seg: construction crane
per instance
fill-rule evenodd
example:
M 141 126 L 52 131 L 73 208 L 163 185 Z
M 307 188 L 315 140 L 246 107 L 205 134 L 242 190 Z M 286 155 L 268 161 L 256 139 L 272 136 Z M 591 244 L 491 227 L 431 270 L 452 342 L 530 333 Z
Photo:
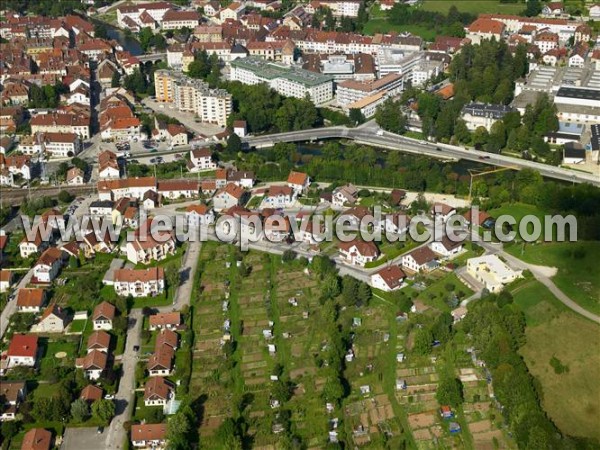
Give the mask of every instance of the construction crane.
M 498 168 L 490 170 L 485 170 L 469 169 L 468 171 L 470 175 L 470 184 L 468 198 L 469 203 L 472 199 L 473 178 L 483 176 L 490 174 L 507 170 L 518 170 L 518 168 L 514 166 L 509 166 L 507 167 Z

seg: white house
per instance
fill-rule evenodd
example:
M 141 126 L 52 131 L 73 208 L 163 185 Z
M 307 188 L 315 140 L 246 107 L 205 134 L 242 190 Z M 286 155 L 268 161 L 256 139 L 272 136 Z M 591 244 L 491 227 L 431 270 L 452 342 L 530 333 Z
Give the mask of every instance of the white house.
M 178 328 L 181 323 L 181 314 L 178 312 L 173 312 L 169 313 L 161 313 L 155 314 L 150 316 L 149 321 L 149 327 L 151 331 L 159 329 L 167 329 L 174 330 Z
M 367 263 L 374 261 L 379 255 L 379 251 L 375 243 L 371 241 L 364 241 L 357 239 L 355 239 L 349 242 L 340 242 L 338 246 L 339 248 L 340 257 L 343 261 L 353 265 L 363 266 Z
M 163 345 L 157 349 L 153 355 L 149 358 L 147 366 L 148 372 L 150 377 L 159 377 L 172 375 L 171 374 L 173 367 L 172 363 L 174 356 L 174 352 L 173 348 L 167 345 Z
M 371 283 L 372 287 L 388 292 L 397 290 L 401 288 L 406 277 L 406 275 L 398 265 L 392 265 L 384 267 L 384 268 L 371 275 Z
M 13 278 L 13 272 L 9 270 L 1 269 L 0 270 L 0 293 L 2 293 L 7 292 L 10 288 L 12 284 Z
M 342 207 L 345 205 L 351 205 L 355 203 L 358 199 L 358 190 L 355 186 L 351 184 L 347 184 L 347 185 L 339 187 L 334 190 L 332 194 L 332 204 L 335 206 Z
M 165 286 L 165 276 L 163 267 L 154 267 L 146 269 L 131 269 L 127 268 L 121 269 L 117 269 L 114 274 L 114 288 L 117 295 L 122 296 L 145 297 L 158 295 L 164 292 Z
M 67 322 L 68 317 L 65 311 L 54 303 L 48 306 L 42 315 L 39 322 L 32 327 L 32 331 L 38 333 L 63 333 L 67 325 L 68 321 Z
M 245 171 L 235 171 L 227 174 L 227 181 L 243 188 L 249 189 L 253 187 L 256 179 L 253 172 Z
M 191 227 L 207 226 L 208 225 L 214 223 L 215 218 L 214 211 L 210 208 L 202 203 L 198 205 L 189 205 L 186 209 L 186 214 L 188 225 Z
M 409 226 L 410 219 L 406 213 L 402 212 L 393 212 L 395 213 L 386 214 L 380 224 L 382 230 L 388 233 L 401 234 L 407 231 Z
M 435 203 L 432 207 L 430 212 L 436 221 L 444 223 L 452 216 L 456 214 L 456 209 L 453 207 L 443 203 Z
M 452 240 L 446 235 L 444 235 L 441 240 L 430 242 L 429 246 L 431 250 L 445 258 L 449 258 L 454 256 L 462 252 L 463 248 L 463 244 L 462 240 L 456 241 Z
M 163 232 L 157 239 L 148 232 L 145 239 L 140 239 L 138 233 L 133 241 L 126 243 L 126 251 L 128 260 L 135 264 L 148 264 L 154 261 L 160 261 L 175 253 L 175 241 L 171 233 Z M 144 226 L 143 224 L 140 229 Z
M 74 167 L 68 170 L 66 180 L 68 185 L 83 185 L 84 183 L 84 175 L 82 170 L 76 167 Z
M 217 164 L 213 158 L 213 151 L 209 148 L 198 148 L 190 151 L 190 160 L 188 164 L 188 169 L 192 172 L 202 171 L 209 170 L 214 170 L 217 168 Z
M 221 189 L 216 192 L 213 198 L 213 205 L 215 210 L 218 211 L 231 208 L 231 207 L 241 205 L 245 196 L 245 192 L 243 188 L 233 183 L 228 183 L 225 187 Z
M 600 20 L 600 3 L 599 3 L 589 7 L 589 15 L 590 19 L 596 20 Z
M 289 175 L 287 182 L 288 186 L 292 188 L 297 195 L 305 194 L 308 189 L 310 185 L 310 179 L 307 174 L 300 172 L 291 171 Z
M 76 359 L 76 368 L 83 369 L 85 376 L 90 380 L 98 380 L 106 369 L 108 361 L 108 354 L 97 350 L 93 350 L 84 357 Z
M 428 246 L 422 246 L 410 252 L 402 257 L 402 267 L 406 268 L 414 272 L 426 272 L 437 268 L 439 264 L 436 256 Z
M 17 311 L 20 312 L 39 313 L 46 301 L 46 294 L 44 289 L 36 288 L 22 288 L 17 291 L 16 302 Z
M 34 367 L 36 364 L 38 356 L 38 337 L 30 334 L 14 334 L 6 352 L 6 364 L 3 368 L 9 369 L 17 366 Z
M 163 449 L 166 444 L 167 427 L 165 422 L 158 424 L 147 424 L 131 425 L 131 441 L 134 448 L 150 448 L 156 450 Z
M 270 207 L 275 208 L 281 208 L 288 207 L 292 206 L 296 199 L 296 195 L 295 191 L 292 187 L 288 186 L 271 186 L 268 191 L 263 200 L 264 204 Z
M 39 283 L 49 283 L 56 278 L 62 265 L 63 259 L 63 254 L 61 250 L 55 247 L 51 247 L 44 251 L 36 263 L 33 269 L 33 276 L 32 280 Z
M 151 377 L 146 383 L 144 389 L 144 403 L 146 407 L 157 406 L 165 407 L 172 396 L 174 388 L 168 383 L 164 377 L 157 376 L 155 377 Z
M 116 310 L 115 306 L 110 303 L 104 301 L 96 306 L 94 310 L 92 315 L 93 327 L 94 330 L 111 330 L 113 321 L 115 316 Z

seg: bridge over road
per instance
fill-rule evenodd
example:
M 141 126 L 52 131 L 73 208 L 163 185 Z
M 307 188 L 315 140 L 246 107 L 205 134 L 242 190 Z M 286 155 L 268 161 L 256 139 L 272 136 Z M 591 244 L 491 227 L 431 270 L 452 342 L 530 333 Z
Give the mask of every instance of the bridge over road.
M 363 144 L 410 153 L 420 154 L 442 159 L 463 159 L 496 166 L 513 168 L 517 170 L 528 168 L 538 171 L 544 177 L 577 183 L 589 183 L 600 187 L 600 176 L 589 173 L 571 170 L 508 156 L 489 153 L 450 145 L 417 140 L 387 132 L 380 131 L 376 128 L 360 127 L 356 128 L 334 127 L 314 129 L 259 136 L 253 136 L 243 139 L 250 147 L 259 148 L 270 147 L 279 142 L 307 142 L 325 139 L 348 139 Z
M 137 57 L 141 63 L 145 63 L 150 61 L 154 63 L 158 62 L 159 61 L 167 61 L 167 54 L 166 52 L 164 53 L 145 54 L 141 55 L 137 56 Z

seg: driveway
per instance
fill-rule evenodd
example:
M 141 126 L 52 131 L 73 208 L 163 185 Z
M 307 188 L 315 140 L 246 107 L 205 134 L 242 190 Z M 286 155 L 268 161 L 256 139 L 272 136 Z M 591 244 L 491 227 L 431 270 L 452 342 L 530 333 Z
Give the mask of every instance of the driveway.
M 64 434 L 63 441 L 60 448 L 62 450 L 104 450 L 105 448 L 104 441 L 101 439 L 103 434 L 97 434 L 97 427 L 90 427 L 88 428 L 66 428 Z M 105 428 L 104 434 L 107 432 Z
M 106 437 L 104 441 L 100 441 L 103 449 L 122 449 L 126 434 L 122 424 L 130 419 L 133 409 L 135 382 L 135 371 L 138 359 L 138 353 L 133 350 L 134 346 L 140 346 L 140 338 L 143 320 L 141 309 L 132 309 L 129 314 L 129 323 L 125 350 L 122 356 L 122 375 L 120 380 L 118 392 L 115 397 L 116 414 L 105 433 Z M 84 449 L 89 450 L 84 445 L 76 450 Z

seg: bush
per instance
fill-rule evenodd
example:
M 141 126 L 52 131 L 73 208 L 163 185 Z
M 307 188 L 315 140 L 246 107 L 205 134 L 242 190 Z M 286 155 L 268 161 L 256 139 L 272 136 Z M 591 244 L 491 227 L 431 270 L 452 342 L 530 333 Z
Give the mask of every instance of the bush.
M 58 195 L 58 200 L 62 203 L 69 203 L 73 201 L 74 197 L 74 196 L 67 191 L 63 190 L 61 190 Z

